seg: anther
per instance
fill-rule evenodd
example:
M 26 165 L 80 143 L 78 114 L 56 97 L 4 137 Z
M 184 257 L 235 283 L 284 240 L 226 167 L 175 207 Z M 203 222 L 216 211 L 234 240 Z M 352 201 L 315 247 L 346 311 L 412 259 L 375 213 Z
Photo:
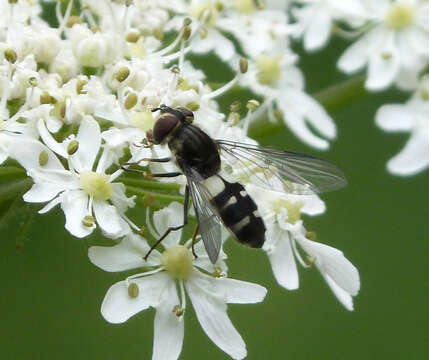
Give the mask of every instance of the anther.
M 240 72 L 243 74 L 247 72 L 248 70 L 248 62 L 246 58 L 241 58 L 239 64 Z
M 134 107 L 137 103 L 138 99 L 137 95 L 134 93 L 130 93 L 126 98 L 124 104 L 125 109 L 129 110 Z
M 260 102 L 255 99 L 252 99 L 247 102 L 246 106 L 249 111 L 254 111 L 260 106 Z
M 128 296 L 131 298 L 137 298 L 139 295 L 139 288 L 137 284 L 133 282 L 128 285 Z
M 48 163 L 49 157 L 49 156 L 46 150 L 42 150 L 39 155 L 39 157 L 38 161 L 40 166 L 44 166 Z
M 317 236 L 316 232 L 312 231 L 310 231 L 305 234 L 305 236 L 306 238 L 312 241 L 316 241 L 317 240 Z
M 68 155 L 72 155 L 76 153 L 79 148 L 79 142 L 77 140 L 73 140 L 68 144 L 67 149 L 67 151 Z
M 130 72 L 129 68 L 125 66 L 123 67 L 122 67 L 116 72 L 115 77 L 118 82 L 122 82 L 129 76 Z
M 178 317 L 179 317 L 183 316 L 185 309 L 183 309 L 180 305 L 176 305 L 176 307 L 175 305 L 172 312 Z
M 14 49 L 10 48 L 6 48 L 4 52 L 4 56 L 7 61 L 13 64 L 14 63 L 17 61 L 17 54 Z
M 235 101 L 233 101 L 230 105 L 230 111 L 232 112 L 236 112 L 240 110 L 241 106 L 241 102 L 237 100 Z
M 83 23 L 83 19 L 78 16 L 70 16 L 67 21 L 66 23 L 66 27 L 71 28 L 76 24 L 81 24 Z
M 82 225 L 86 227 L 93 227 L 95 223 L 95 218 L 93 216 L 87 215 L 89 216 L 85 216 L 82 220 Z

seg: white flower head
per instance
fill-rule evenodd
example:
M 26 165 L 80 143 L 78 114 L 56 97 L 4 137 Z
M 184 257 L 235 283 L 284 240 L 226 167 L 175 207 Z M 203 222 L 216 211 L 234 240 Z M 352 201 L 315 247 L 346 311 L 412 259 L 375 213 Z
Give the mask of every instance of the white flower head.
M 366 33 L 345 51 L 339 60 L 338 65 L 340 69 L 347 73 L 353 73 L 367 66 L 368 72 L 365 87 L 371 90 L 382 90 L 396 82 L 405 86 L 410 83 L 403 80 L 403 76 L 407 76 L 411 73 L 417 73 L 426 65 L 429 54 L 429 29 L 428 25 L 429 13 L 429 7 L 426 1 L 420 0 L 397 1 L 391 0 L 381 0 L 366 3 L 367 9 L 367 20 L 373 24 Z
M 243 359 L 246 355 L 246 348 L 243 340 L 227 316 L 227 303 L 256 303 L 262 301 L 266 293 L 266 289 L 259 285 L 218 276 L 225 273 L 226 268 L 223 262 L 225 256 L 222 252 L 216 265 L 211 264 L 200 241 L 194 248 L 198 258 L 194 259 L 188 244 L 180 245 L 181 232 L 177 231 L 170 234 L 163 242 L 164 252 L 152 251 L 147 262 L 143 260 L 149 249 L 147 242 L 139 236 L 127 235 L 118 246 L 111 247 L 90 247 L 89 258 L 96 265 L 107 271 L 124 271 L 146 266 L 154 267 L 152 271 L 134 275 L 112 286 L 108 291 L 102 304 L 101 311 L 106 320 L 113 323 L 122 323 L 137 313 L 152 306 L 156 309 L 152 360 L 174 360 L 178 358 L 181 351 L 184 333 L 184 316 L 186 312 L 186 291 L 191 301 L 198 319 L 207 336 L 219 347 L 234 359 Z M 172 203 L 166 208 L 154 214 L 155 233 L 163 234 L 169 226 L 176 226 L 182 222 L 183 207 L 177 203 Z
M 332 247 L 314 241 L 307 238 L 308 234 L 303 225 L 301 213 L 315 215 L 325 212 L 325 204 L 315 195 L 301 196 L 266 191 L 251 185 L 246 187 L 257 202 L 267 228 L 266 241 L 263 248 L 266 252 L 269 258 L 275 278 L 281 286 L 289 290 L 293 290 L 299 287 L 298 271 L 295 259 L 305 268 L 314 263 L 337 298 L 349 311 L 353 310 L 353 304 L 352 297 L 358 294 L 360 286 L 359 274 L 356 268 L 344 256 L 342 252 Z M 300 249 L 307 254 L 307 262 L 302 258 Z
M 243 75 L 241 81 L 256 93 L 264 96 L 265 100 L 261 107 L 262 109 L 267 108 L 272 115 L 272 107 L 275 103 L 282 112 L 285 124 L 303 141 L 309 145 L 319 149 L 324 150 L 329 147 L 329 143 L 326 139 L 331 140 L 336 137 L 336 126 L 331 118 L 321 105 L 304 91 L 304 80 L 301 71 L 294 65 L 297 58 L 296 55 L 284 48 L 286 52 L 278 55 L 272 54 L 262 54 L 256 57 L 254 61 L 249 63 L 249 69 L 247 73 Z M 311 124 L 324 138 L 317 135 L 311 130 L 308 124 Z
M 101 146 L 101 136 L 98 123 L 92 118 L 88 116 L 82 120 L 77 137 L 67 139 L 62 143 L 57 143 L 50 135 L 44 124 L 43 119 L 39 120 L 38 126 L 41 136 L 50 149 L 36 140 L 27 140 L 24 147 L 22 143 L 17 142 L 10 146 L 10 155 L 20 162 L 34 182 L 32 187 L 24 196 L 24 201 L 38 203 L 49 202 L 39 212 L 44 213 L 50 210 L 59 203 L 66 217 L 66 229 L 73 235 L 77 237 L 83 237 L 88 235 L 94 230 L 96 222 L 105 235 L 112 238 L 122 237 L 131 230 L 124 213 L 127 208 L 134 206 L 134 199 L 125 197 L 125 186 L 120 183 L 114 183 L 115 174 L 108 176 L 105 172 L 114 159 L 108 151 L 104 150 L 97 163 L 95 162 Z M 55 153 L 68 160 L 69 169 L 65 169 Z

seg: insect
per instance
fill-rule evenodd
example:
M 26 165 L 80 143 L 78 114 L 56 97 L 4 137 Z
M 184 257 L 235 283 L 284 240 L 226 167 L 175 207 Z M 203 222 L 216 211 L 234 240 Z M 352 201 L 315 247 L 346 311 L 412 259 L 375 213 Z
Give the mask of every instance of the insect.
M 161 114 L 154 126 L 150 141 L 156 144 L 167 144 L 174 158 L 142 159 L 155 162 L 166 162 L 175 160 L 182 172 L 150 174 L 151 177 L 172 177 L 184 174 L 187 179 L 185 194 L 183 225 L 169 228 L 151 249 L 155 248 L 170 232 L 182 228 L 187 224 L 189 204 L 189 199 L 192 198 L 200 232 L 207 253 L 212 263 L 216 262 L 222 245 L 221 234 L 221 225 L 225 226 L 239 242 L 257 248 L 261 248 L 265 240 L 266 227 L 258 212 L 257 206 L 240 181 L 246 181 L 267 189 L 296 194 L 314 194 L 338 189 L 348 184 L 341 170 L 329 162 L 308 155 L 224 140 L 215 140 L 198 127 L 192 124 L 194 117 L 193 111 L 182 107 L 172 108 L 161 104 L 155 111 L 159 110 Z M 221 174 L 221 164 L 224 163 L 228 177 L 237 179 L 228 181 Z M 149 251 L 145 258 L 149 256 Z

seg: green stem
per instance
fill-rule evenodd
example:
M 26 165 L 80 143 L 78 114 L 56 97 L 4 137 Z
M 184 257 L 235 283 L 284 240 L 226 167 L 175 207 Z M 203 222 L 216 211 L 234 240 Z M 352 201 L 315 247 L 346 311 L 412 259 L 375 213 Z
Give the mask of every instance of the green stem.
M 174 190 L 178 191 L 180 187 L 178 184 L 174 183 L 167 183 L 156 181 L 147 180 L 131 178 L 129 177 L 123 177 L 119 180 L 123 183 L 128 187 L 132 187 L 144 189 L 149 189 L 164 190 L 169 191 Z
M 144 199 L 146 197 L 152 197 L 156 200 L 163 202 L 168 203 L 175 201 L 182 203 L 184 202 L 184 196 L 180 195 L 168 195 L 163 193 L 155 192 L 145 191 L 140 188 L 132 186 L 127 186 L 127 194 L 132 195 L 136 195 Z

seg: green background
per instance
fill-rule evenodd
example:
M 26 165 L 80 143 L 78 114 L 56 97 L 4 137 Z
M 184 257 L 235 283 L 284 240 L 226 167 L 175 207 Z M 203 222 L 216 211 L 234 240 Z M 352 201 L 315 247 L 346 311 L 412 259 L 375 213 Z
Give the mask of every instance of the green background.
M 226 246 L 231 277 L 258 283 L 267 287 L 269 291 L 264 303 L 253 305 L 231 305 L 228 313 L 247 344 L 249 359 L 428 359 L 429 323 L 428 319 L 429 287 L 427 277 L 429 247 L 428 190 L 429 170 L 407 179 L 389 175 L 385 168 L 386 161 L 400 150 L 408 138 L 408 134 L 385 134 L 374 125 L 374 114 L 381 104 L 403 101 L 408 96 L 393 90 L 376 94 L 366 94 L 357 88 L 355 97 L 348 102 L 328 108 L 338 127 L 338 139 L 332 143 L 330 151 L 321 153 L 300 143 L 284 126 L 261 128 L 254 134 L 262 143 L 324 157 L 338 164 L 348 176 L 349 186 L 341 191 L 324 195 L 328 210 L 324 215 L 305 219 L 308 229 L 316 231 L 320 241 L 342 250 L 360 271 L 362 288 L 355 300 L 355 312 L 347 312 L 336 300 L 316 269 L 300 269 L 300 290 L 291 292 L 279 287 L 274 280 L 268 260 L 264 253 L 242 247 L 230 240 Z M 151 359 L 153 324 L 154 310 L 146 310 L 122 325 L 110 325 L 100 316 L 100 305 L 106 291 L 115 282 L 124 279 L 122 274 L 104 273 L 88 261 L 86 240 L 72 238 L 64 229 L 64 216 L 58 209 L 46 215 L 35 215 L 19 249 L 16 245 L 16 234 L 21 231 L 21 219 L 11 218 L 1 227 L 0 256 L 1 291 L 0 304 L 0 358 L 4 360 L 20 359 Z M 336 40 L 324 51 L 309 55 L 302 54 L 300 64 L 305 71 L 308 91 L 314 94 L 345 79 L 335 68 L 335 61 L 346 45 Z M 190 305 L 185 317 L 185 339 L 181 359 L 224 359 L 229 357 L 211 343 L 200 327 Z M 227 80 L 231 74 L 226 70 L 220 72 L 218 64 L 210 64 L 207 73 L 215 81 Z M 236 98 L 222 98 L 224 107 Z

